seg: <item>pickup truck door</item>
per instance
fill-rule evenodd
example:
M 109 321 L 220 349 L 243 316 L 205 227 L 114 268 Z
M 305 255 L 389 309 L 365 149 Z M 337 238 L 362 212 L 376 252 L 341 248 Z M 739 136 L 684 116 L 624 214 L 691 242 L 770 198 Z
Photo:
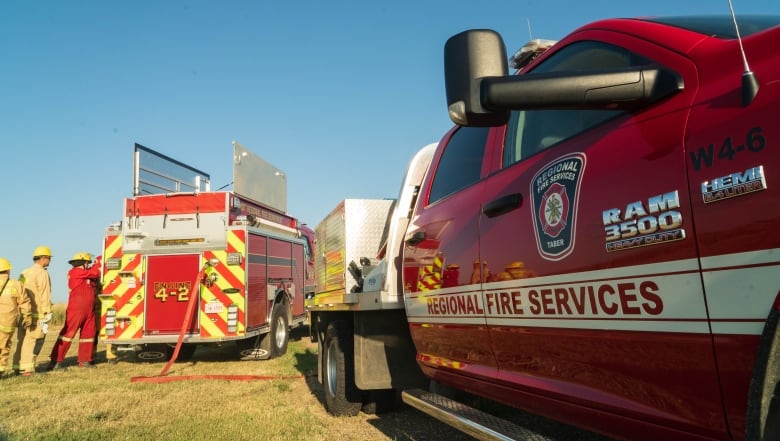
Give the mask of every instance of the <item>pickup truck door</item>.
M 480 253 L 493 276 L 483 286 L 485 312 L 498 368 L 497 380 L 516 392 L 503 396 L 519 407 L 554 417 L 565 413 L 571 421 L 589 428 L 595 417 L 619 423 L 624 418 L 720 437 L 726 431 L 693 227 L 683 140 L 690 105 L 697 90 L 695 66 L 686 58 L 645 41 L 604 31 L 583 31 L 546 54 L 532 71 L 581 70 L 659 63 L 676 71 L 684 81 L 684 90 L 650 107 L 630 112 L 611 110 L 542 110 L 514 112 L 505 130 L 499 128 L 492 172 L 486 180 L 480 220 Z
M 479 209 L 488 129 L 463 127 L 451 130 L 442 140 L 421 188 L 415 212 L 407 229 L 403 254 L 405 303 L 412 337 L 418 352 L 418 362 L 425 373 L 431 377 L 436 369 L 436 378 L 452 386 L 468 390 L 475 382 L 457 383 L 463 374 L 491 378 L 495 376 L 495 362 L 490 348 L 484 314 L 480 298 L 482 278 L 479 272 Z M 450 380 L 441 378 L 450 375 Z

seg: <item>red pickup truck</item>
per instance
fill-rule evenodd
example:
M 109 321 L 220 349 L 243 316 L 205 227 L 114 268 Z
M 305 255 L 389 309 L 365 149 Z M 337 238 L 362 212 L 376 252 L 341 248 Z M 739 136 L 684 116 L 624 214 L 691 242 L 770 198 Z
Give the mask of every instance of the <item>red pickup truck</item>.
M 542 435 L 453 401 L 464 392 L 616 438 L 628 440 L 780 440 L 780 69 L 780 16 L 710 16 L 603 20 L 581 27 L 552 46 L 541 45 L 514 58 L 523 64 L 517 75 L 509 75 L 506 48 L 497 33 L 481 29 L 452 36 L 445 46 L 447 105 L 455 125 L 436 146 L 425 147 L 412 162 L 395 211 L 384 228 L 390 237 L 381 249 L 384 264 L 361 258 L 364 272 L 350 263 L 358 282 L 350 292 L 318 290 L 310 305 L 312 335 L 319 342 L 319 377 L 326 389 L 325 405 L 334 414 L 347 415 L 389 404 L 392 390 L 400 390 L 404 401 L 480 439 L 543 439 Z M 320 270 L 343 282 L 342 270 L 352 249 L 345 245 L 316 253 Z M 358 216 L 343 215 L 336 227 L 317 234 L 319 245 L 343 243 L 325 239 L 372 231 Z
M 506 51 L 499 35 L 487 30 L 466 31 L 451 38 L 445 47 L 446 100 L 455 126 L 441 141 L 422 185 L 403 251 L 404 275 L 425 266 L 441 272 L 440 284 L 405 283 L 405 305 L 418 362 L 426 376 L 439 383 L 616 438 L 633 440 L 780 439 L 780 163 L 780 16 L 709 16 L 603 20 L 581 27 L 532 60 L 515 75 L 508 75 Z

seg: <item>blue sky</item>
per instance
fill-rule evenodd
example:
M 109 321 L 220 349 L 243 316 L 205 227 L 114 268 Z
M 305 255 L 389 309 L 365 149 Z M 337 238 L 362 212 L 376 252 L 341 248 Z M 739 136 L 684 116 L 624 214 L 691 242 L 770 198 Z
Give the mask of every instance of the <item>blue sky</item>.
M 288 213 L 315 227 L 342 198 L 395 198 L 406 163 L 417 149 L 440 138 L 449 127 L 443 86 L 442 51 L 447 37 L 470 28 L 491 28 L 501 32 L 511 53 L 532 37 L 558 40 L 577 27 L 598 18 L 728 13 L 728 0 L 586 1 L 578 0 L 452 1 L 396 0 L 389 2 L 347 1 L 99 1 L 8 1 L 0 3 L 0 134 L 2 215 L 0 219 L 0 255 L 11 260 L 15 277 L 32 262 L 31 251 L 40 243 L 51 247 L 55 256 L 51 268 L 54 301 L 67 302 L 67 261 L 77 250 L 100 254 L 103 232 L 110 223 L 121 219 L 123 198 L 132 194 L 132 152 L 137 142 L 210 174 L 214 190 L 232 181 L 232 140 L 237 141 L 287 174 Z M 780 14 L 778 0 L 734 0 L 737 14 L 760 13 Z

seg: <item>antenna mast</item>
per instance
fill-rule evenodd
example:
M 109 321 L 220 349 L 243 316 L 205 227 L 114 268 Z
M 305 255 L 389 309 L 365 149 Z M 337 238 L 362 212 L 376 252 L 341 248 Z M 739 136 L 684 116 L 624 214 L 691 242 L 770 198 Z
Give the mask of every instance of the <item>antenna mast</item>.
M 734 10 L 732 0 L 728 0 L 730 10 L 734 25 L 739 46 L 743 62 L 744 72 L 742 76 L 742 102 L 743 106 L 749 105 L 753 100 L 757 94 L 759 89 L 759 83 L 754 73 L 750 70 L 746 56 Z

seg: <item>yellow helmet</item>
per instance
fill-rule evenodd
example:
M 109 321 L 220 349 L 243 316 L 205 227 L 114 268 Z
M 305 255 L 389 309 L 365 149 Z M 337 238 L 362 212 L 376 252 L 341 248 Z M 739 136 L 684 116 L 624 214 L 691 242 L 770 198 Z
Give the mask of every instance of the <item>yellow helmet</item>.
M 12 268 L 12 266 L 9 260 L 5 258 L 0 258 L 0 272 L 10 271 Z
M 39 246 L 34 249 L 33 254 L 33 258 L 43 256 L 52 257 L 52 253 L 50 248 L 46 246 Z
M 73 264 L 73 263 L 78 261 L 91 262 L 92 258 L 91 254 L 84 252 L 78 252 L 73 255 L 72 259 L 68 261 L 68 263 Z

